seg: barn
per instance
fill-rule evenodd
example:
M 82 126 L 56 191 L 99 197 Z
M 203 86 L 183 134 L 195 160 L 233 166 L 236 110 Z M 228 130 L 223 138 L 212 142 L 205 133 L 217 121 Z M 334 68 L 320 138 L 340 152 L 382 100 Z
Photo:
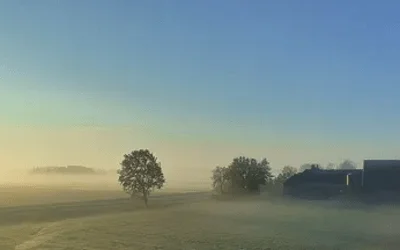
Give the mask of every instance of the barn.
M 313 169 L 306 170 L 291 177 L 284 184 L 284 194 L 289 195 L 303 197 L 327 198 L 336 195 L 352 190 L 359 190 L 361 185 L 362 175 L 362 169 L 348 170 L 327 170 L 316 168 L 311 168 Z
M 343 170 L 326 170 L 315 168 L 301 172 L 289 178 L 284 184 L 283 194 L 301 197 L 317 197 L 326 198 L 344 193 L 349 193 L 362 194 L 366 197 L 380 198 L 386 196 L 392 198 L 397 196 L 400 200 L 400 160 L 364 160 L 363 169 Z
M 363 191 L 367 193 L 378 192 L 400 192 L 400 160 L 364 160 L 364 166 L 362 178 L 362 187 Z

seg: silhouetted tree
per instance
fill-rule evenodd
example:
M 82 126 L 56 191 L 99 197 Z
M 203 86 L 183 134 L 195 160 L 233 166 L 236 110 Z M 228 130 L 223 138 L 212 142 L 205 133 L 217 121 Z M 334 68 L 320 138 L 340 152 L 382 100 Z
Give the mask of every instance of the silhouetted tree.
M 275 178 L 275 183 L 279 185 L 281 185 L 288 179 L 292 176 L 296 174 L 297 173 L 297 169 L 295 167 L 289 166 L 285 166 L 282 170 L 280 174 Z
M 299 172 L 302 172 L 308 169 L 311 169 L 311 165 L 313 164 L 306 163 L 306 164 L 301 165 L 299 169 Z
M 221 194 L 225 193 L 224 192 L 224 186 L 227 185 L 230 179 L 229 176 L 229 172 L 228 168 L 224 167 L 220 167 L 218 166 L 211 172 L 213 172 L 212 179 L 213 183 L 212 184 L 214 189 L 220 193 Z
M 272 178 L 271 170 L 268 162 L 265 158 L 258 162 L 256 159 L 244 157 L 239 157 L 233 159 L 232 163 L 226 168 L 218 168 L 214 169 L 213 174 L 213 182 L 221 188 L 222 179 L 224 180 L 224 184 L 228 185 L 231 192 L 235 194 L 240 193 L 247 192 L 247 193 L 260 191 L 260 185 L 264 185 L 268 183 Z
M 323 169 L 321 165 L 319 164 L 315 164 L 307 163 L 302 165 L 301 165 L 299 169 L 299 172 L 302 172 L 306 170 L 313 169 Z
M 157 162 L 157 158 L 148 150 L 144 149 L 134 151 L 129 154 L 125 154 L 123 160 L 121 164 L 121 169 L 118 171 L 119 175 L 119 181 L 125 191 L 131 195 L 131 197 L 137 194 L 141 195 L 145 203 L 146 207 L 148 206 L 148 198 L 150 194 L 155 188 L 160 189 L 163 185 L 165 183 L 165 179 L 161 167 L 161 163 Z
M 356 169 L 357 167 L 356 163 L 352 161 L 347 159 L 348 160 L 345 160 L 341 163 L 338 165 L 337 169 L 348 170 Z
M 326 167 L 325 168 L 325 169 L 330 170 L 336 169 L 336 165 L 333 163 L 328 163 Z

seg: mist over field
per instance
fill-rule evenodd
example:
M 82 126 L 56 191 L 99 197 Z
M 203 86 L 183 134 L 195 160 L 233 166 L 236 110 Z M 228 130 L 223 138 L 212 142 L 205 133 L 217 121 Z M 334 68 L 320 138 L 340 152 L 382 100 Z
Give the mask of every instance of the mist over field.
M 232 199 L 217 198 L 211 195 L 211 183 L 190 181 L 190 175 L 169 175 L 165 188 L 150 195 L 149 208 L 145 208 L 141 200 L 131 199 L 121 189 L 117 181 L 118 175 L 112 171 L 102 174 L 32 174 L 27 171 L 14 170 L 1 175 L 0 194 L 0 248 L 5 250 L 66 249 L 76 250 L 92 248 L 101 250 L 120 249 L 163 249 L 167 250 L 184 249 L 275 249 L 279 250 L 306 249 L 325 250 L 332 249 L 397 249 L 400 242 L 397 233 L 400 229 L 400 213 L 396 206 L 384 205 L 376 206 L 363 204 L 353 200 L 324 200 L 320 201 L 302 200 L 274 195 L 268 192 Z
M 400 158 L 400 125 L 400 73 L 400 1 L 268 1 L 97 1 L 0 1 L 0 250 L 321 250 L 400 250 L 400 161 L 391 161 Z M 367 159 L 382 159 L 390 161 L 366 164 Z
M 45 187 L 49 188 L 54 187 L 90 189 L 117 190 L 121 190 L 121 187 L 118 182 L 117 169 L 108 171 L 107 173 L 93 174 L 89 175 L 81 174 L 56 174 L 42 175 L 38 174 L 34 175 L 28 172 L 32 169 L 22 170 L 5 170 L 0 171 L 0 186 L 30 186 Z M 211 181 L 210 177 L 206 178 L 198 178 L 187 176 L 181 173 L 167 173 L 166 175 L 168 179 L 162 191 L 202 191 L 211 189 Z
M 372 207 L 328 201 L 308 201 L 281 199 L 275 199 L 265 196 L 228 201 L 213 201 L 207 193 L 189 193 L 157 195 L 152 198 L 151 209 L 144 209 L 142 204 L 125 199 L 89 199 L 96 193 L 59 189 L 56 196 L 51 197 L 49 190 L 44 189 L 28 190 L 14 190 L 14 196 L 32 196 L 41 199 L 42 204 L 23 205 L 18 207 L 0 207 L 0 247 L 5 250 L 64 249 L 85 249 L 90 248 L 103 250 L 116 249 L 226 249 L 276 249 L 280 250 L 299 249 L 360 249 L 397 249 L 399 243 L 398 236 L 400 212 L 396 208 L 389 206 Z M 82 200 L 63 203 L 53 203 L 66 194 Z M 20 201 L 12 200 L 14 206 Z M 113 193 L 114 198 L 119 197 Z

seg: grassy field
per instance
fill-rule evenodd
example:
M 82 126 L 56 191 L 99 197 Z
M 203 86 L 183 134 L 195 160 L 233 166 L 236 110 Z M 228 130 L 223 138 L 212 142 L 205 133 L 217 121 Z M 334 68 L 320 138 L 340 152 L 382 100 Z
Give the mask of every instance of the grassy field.
M 152 196 L 150 209 L 145 210 L 142 203 L 123 198 L 124 194 L 115 190 L 111 191 L 63 189 L 30 189 L 3 187 L 0 193 L 15 196 L 0 207 L 0 250 L 15 249 L 21 250 L 46 249 L 92 250 L 97 249 L 218 249 L 397 249 L 400 244 L 400 209 L 388 206 L 372 207 L 361 206 L 357 208 L 335 203 L 280 200 L 269 200 L 266 196 L 251 200 L 231 201 L 218 201 L 210 199 L 209 193 L 159 193 Z

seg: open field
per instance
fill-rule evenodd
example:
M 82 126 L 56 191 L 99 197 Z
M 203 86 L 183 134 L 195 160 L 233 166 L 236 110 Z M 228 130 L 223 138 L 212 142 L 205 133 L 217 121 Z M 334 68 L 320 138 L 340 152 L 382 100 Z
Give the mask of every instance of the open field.
M 388 206 L 373 207 L 347 208 L 337 204 L 322 202 L 279 200 L 270 201 L 266 197 L 237 201 L 221 201 L 211 200 L 209 193 L 183 193 L 177 194 L 159 193 L 152 196 L 150 209 L 145 210 L 142 203 L 123 198 L 123 193 L 119 193 L 115 190 L 107 191 L 95 190 L 77 191 L 73 189 L 57 190 L 65 198 L 59 198 L 50 191 L 42 188 L 39 193 L 37 189 L 23 190 L 29 193 L 13 190 L 15 197 L 37 197 L 43 204 L 18 201 L 0 208 L 0 249 L 16 249 L 21 250 L 32 249 L 67 249 L 71 250 L 90 249 L 253 249 L 397 249 L 400 244 L 400 209 Z
M 45 176 L 37 175 L 33 176 L 22 172 L 16 172 L 0 175 L 0 206 L 12 206 L 51 203 L 82 201 L 104 199 L 125 198 L 128 196 L 121 191 L 121 187 L 118 183 L 118 176 L 113 174 L 99 175 L 95 176 L 63 175 L 53 175 Z M 162 189 L 157 193 L 171 193 L 201 191 L 208 191 L 210 187 L 210 183 L 194 182 L 187 182 L 180 180 L 167 181 Z

